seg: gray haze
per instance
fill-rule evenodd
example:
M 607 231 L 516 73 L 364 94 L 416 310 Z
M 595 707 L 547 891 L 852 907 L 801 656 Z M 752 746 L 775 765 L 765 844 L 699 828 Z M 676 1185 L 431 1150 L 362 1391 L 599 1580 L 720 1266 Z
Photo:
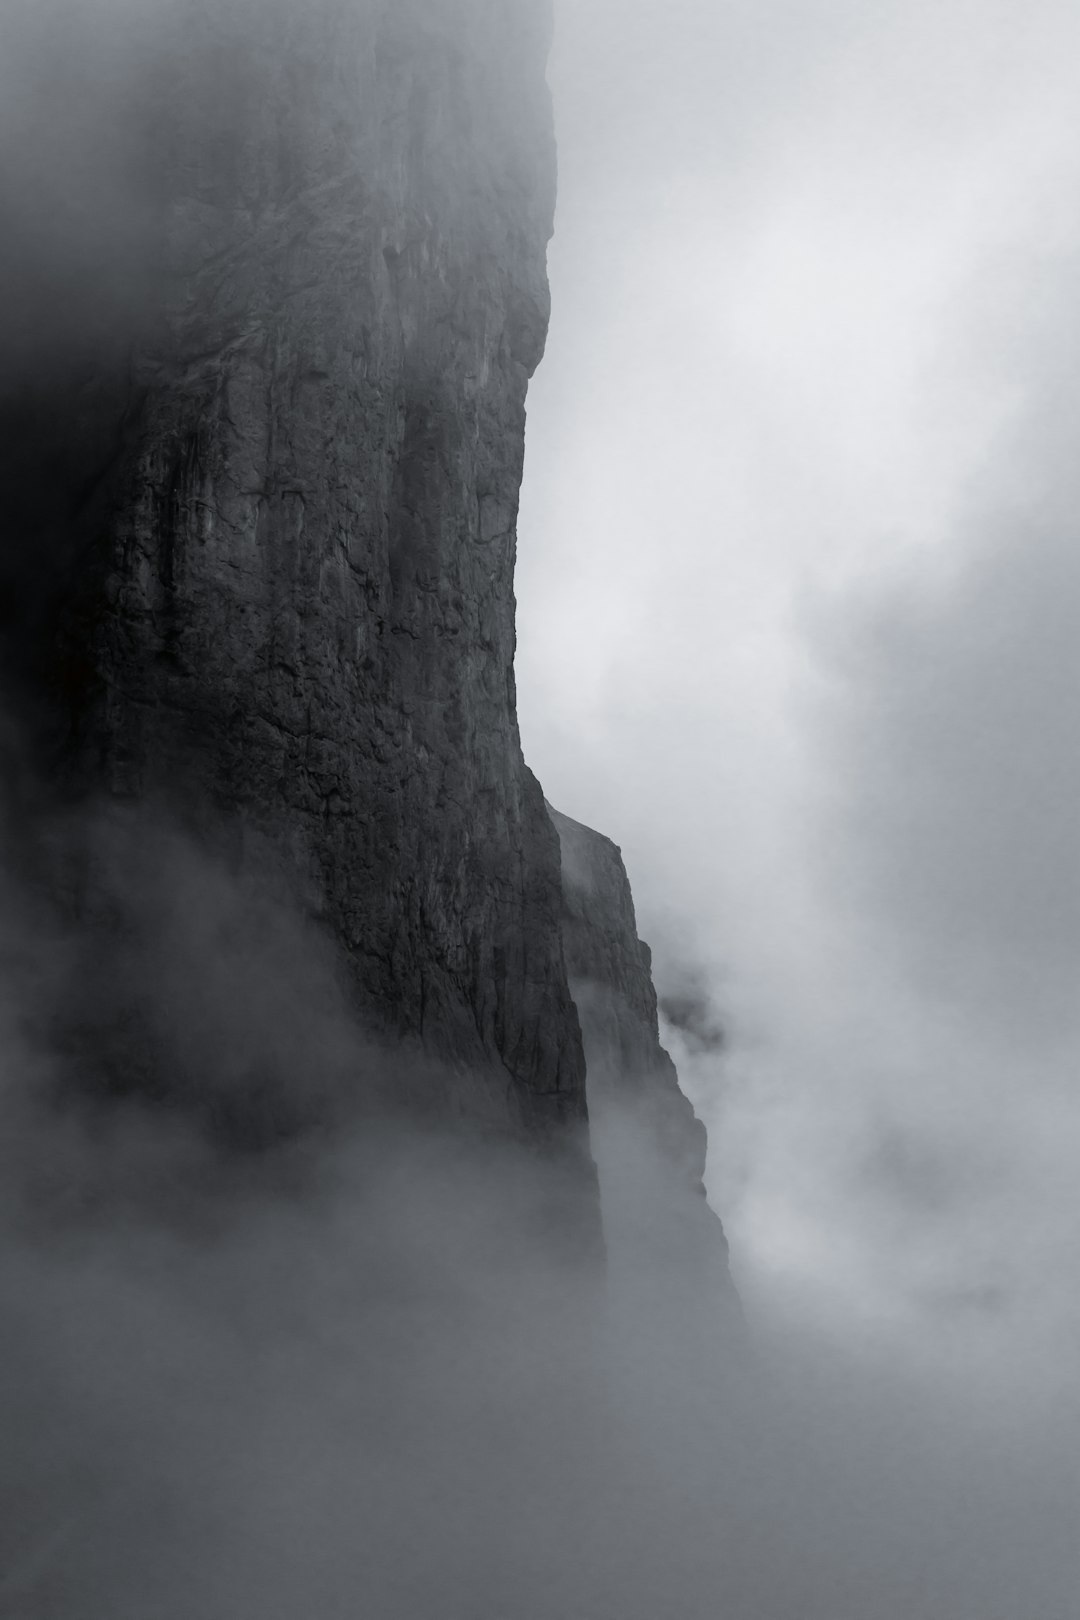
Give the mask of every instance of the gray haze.
M 711 1189 L 731 1233 L 748 1318 L 743 1335 L 718 1332 L 714 1304 L 649 1246 L 652 1165 L 630 1122 L 611 1121 L 597 1142 L 611 1255 L 608 1285 L 552 1254 L 546 1231 L 552 1182 L 532 1160 L 382 1123 L 242 1163 L 209 1145 L 187 1105 L 265 1088 L 277 1110 L 335 1096 L 361 1072 L 377 1100 L 381 1064 L 348 1023 L 333 963 L 275 894 L 249 890 L 169 828 L 148 821 L 117 843 L 110 817 L 57 832 L 95 865 L 106 909 L 122 920 L 116 954 L 25 892 L 25 846 L 7 840 L 0 970 L 3 1320 L 0 1613 L 12 1620 L 322 1620 L 359 1614 L 385 1620 L 1067 1620 L 1076 1613 L 1075 1013 L 1076 869 L 1066 809 L 1072 798 L 1071 282 L 1078 21 L 1053 6 L 659 5 L 578 0 L 561 8 L 553 76 L 563 147 L 552 344 L 534 390 L 519 586 L 525 743 L 553 801 L 624 844 L 672 1018 L 671 1043 L 715 1134 Z M 169 69 L 182 42 L 148 27 L 150 9 L 114 0 L 58 55 L 36 56 L 73 11 L 8 5 L 4 184 L 21 220 L 4 285 L 84 298 L 62 340 L 112 330 L 118 270 L 146 273 L 142 171 L 108 117 L 117 76 Z M 161 1109 L 88 1109 L 76 1101 L 81 1067 L 132 1022 L 173 1068 Z
M 691 1084 L 714 1132 L 711 1190 L 730 1227 L 745 1294 L 809 1296 L 842 1338 L 860 1321 L 927 1354 L 1004 1357 L 1021 1389 L 1032 1369 L 1014 1358 L 1021 1338 L 1054 1388 L 1070 1387 L 1078 1316 L 1070 1256 L 1078 1243 L 1080 854 L 1077 838 L 1080 585 L 1075 448 L 1080 416 L 1075 268 L 1080 239 L 1080 18 L 1068 4 L 739 4 L 582 2 L 562 6 L 552 72 L 561 140 L 561 202 L 551 260 L 555 311 L 547 358 L 532 392 L 519 580 L 521 704 L 526 745 L 552 799 L 622 843 L 662 983 L 697 970 L 729 1028 L 727 1059 L 688 1051 Z
M 1080 913 L 1077 801 L 1077 295 L 1080 20 L 1071 5 L 727 5 L 621 6 L 563 5 L 552 71 L 560 130 L 560 212 L 552 255 L 553 335 L 532 395 L 520 566 L 520 688 L 526 743 L 552 800 L 622 841 L 662 979 L 700 966 L 729 1023 L 730 1058 L 696 1066 L 695 1085 L 716 1137 L 711 1186 L 732 1230 L 746 1288 L 829 1290 L 839 1312 L 900 1317 L 926 1345 L 929 1301 L 993 1332 L 1044 1319 L 1041 1349 L 1068 1380 L 1063 1334 L 1075 1332 L 1074 1287 L 1064 1261 L 1080 1235 L 1074 1168 L 1080 1137 L 1075 1080 Z
M 0 1613 L 63 1620 L 342 1616 L 619 1620 L 808 1617 L 812 1620 L 1000 1620 L 1071 1613 L 1073 1539 L 1072 1438 L 1033 1395 L 994 1414 L 858 1341 L 829 1345 L 812 1323 L 719 1327 L 714 1301 L 650 1241 L 650 1158 L 630 1121 L 609 1120 L 597 1141 L 610 1252 L 606 1281 L 550 1246 L 551 1169 L 511 1148 L 368 1122 L 258 1157 L 223 1154 L 168 1097 L 156 1107 L 91 1107 L 72 1085 L 95 1042 L 59 1039 L 86 968 L 81 929 L 61 928 L 9 878 L 4 939 L 3 1199 L 0 1203 L 0 1298 L 5 1322 Z M 138 1015 L 152 1028 L 175 1029 L 179 1000 L 207 1017 L 178 1051 L 207 1097 L 225 1097 L 247 1078 L 241 1055 L 302 1100 L 364 1072 L 377 1082 L 377 1057 L 340 1021 L 333 970 L 283 906 L 146 817 L 123 830 L 107 815 L 86 833 L 102 894 L 154 971 L 137 980 Z
M 710 1189 L 733 1243 L 735 1272 L 751 1315 L 881 1361 L 895 1390 L 915 1379 L 927 1399 L 974 1401 L 987 1425 L 1010 1413 L 1016 1450 L 1001 1479 L 1041 1470 L 1042 1420 L 1076 1438 L 1079 1059 L 1080 537 L 1077 526 L 1080 18 L 1069 4 L 678 4 L 563 4 L 552 71 L 561 141 L 561 200 L 551 261 L 555 312 L 547 357 L 532 391 L 519 575 L 519 676 L 524 742 L 552 800 L 622 844 L 663 993 L 691 985 L 709 1020 L 727 1024 L 726 1051 L 672 1028 L 671 1046 L 712 1134 Z M 1004 1536 L 1034 1521 L 1018 1499 Z
M 920 1620 L 1014 1620 L 1016 1613 L 1069 1614 L 1073 1533 L 1070 1441 L 1034 1398 L 985 1422 L 978 1402 L 955 1398 L 852 1341 L 839 1355 L 804 1321 L 796 1333 L 721 1322 L 701 1280 L 654 1247 L 648 1211 L 654 1168 L 632 1122 L 610 1118 L 597 1140 L 609 1247 L 606 1280 L 550 1245 L 551 1167 L 494 1139 L 478 1143 L 377 1121 L 258 1156 L 222 1153 L 172 1093 L 153 1107 L 90 1104 L 76 1082 L 98 1047 L 85 1025 L 69 1038 L 92 937 L 33 902 L 9 874 L 3 941 L 3 1197 L 0 1203 L 0 1302 L 5 1320 L 0 1613 L 65 1620 L 343 1616 L 651 1620 L 652 1616 Z M 112 813 L 62 835 L 95 866 L 99 895 L 147 970 L 133 973 L 130 949 L 93 979 L 96 1030 L 118 988 L 129 993 L 128 1016 L 165 1035 L 171 1059 L 208 1100 L 258 1082 L 303 1102 L 366 1075 L 377 1086 L 379 1058 L 342 1021 L 333 968 L 284 906 L 149 817 L 120 823 Z

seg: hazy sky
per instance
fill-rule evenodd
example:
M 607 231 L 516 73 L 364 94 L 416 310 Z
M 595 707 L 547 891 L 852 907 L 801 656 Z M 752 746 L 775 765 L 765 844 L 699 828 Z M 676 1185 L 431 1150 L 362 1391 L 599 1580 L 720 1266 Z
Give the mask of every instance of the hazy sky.
M 1077 1329 L 1075 1266 L 1080 1217 L 1077 969 L 1080 965 L 1080 534 L 1080 293 L 1080 10 L 1057 0 L 723 0 L 562 0 L 553 66 L 562 188 L 551 262 L 554 314 L 548 353 L 532 389 L 519 570 L 519 680 L 525 748 L 552 801 L 622 844 L 661 980 L 700 963 L 726 1016 L 732 1043 L 726 1062 L 683 1055 L 683 1076 L 712 1129 L 711 1191 L 728 1224 L 744 1294 L 763 1306 L 817 1312 L 826 1333 L 864 1329 L 969 1370 L 973 1356 L 1050 1390 L 1072 1383 Z

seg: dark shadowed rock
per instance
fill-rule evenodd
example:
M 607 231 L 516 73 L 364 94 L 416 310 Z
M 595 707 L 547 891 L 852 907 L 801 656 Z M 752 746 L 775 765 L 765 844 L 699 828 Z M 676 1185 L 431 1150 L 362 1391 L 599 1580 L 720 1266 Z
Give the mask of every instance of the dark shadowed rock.
M 93 192 L 104 221 L 135 218 L 138 228 L 105 242 L 79 217 L 81 305 L 35 272 L 40 232 L 8 252 L 7 288 L 24 300 L 25 321 L 6 315 L 5 464 L 0 472 L 7 536 L 0 588 L 8 698 L 31 733 L 44 776 L 67 793 L 164 804 L 239 864 L 277 863 L 305 912 L 343 945 L 364 1027 L 389 1043 L 412 1042 L 451 1073 L 450 1110 L 510 1118 L 540 1132 L 585 1123 L 582 1045 L 562 959 L 558 841 L 521 753 L 515 709 L 513 575 L 527 380 L 542 354 L 548 315 L 545 252 L 554 206 L 554 152 L 545 68 L 549 23 L 546 0 L 315 0 L 308 6 L 232 2 L 209 11 L 180 5 L 175 35 L 143 43 L 132 78 L 103 90 L 109 130 L 128 127 L 131 140 Z M 107 295 L 122 267 L 126 300 Z
M 651 1242 L 723 1262 L 723 1236 L 702 1195 L 706 1137 L 658 1040 L 656 999 L 622 862 L 613 844 L 548 810 L 521 753 L 516 714 L 513 574 L 528 381 L 543 352 L 548 315 L 545 255 L 554 207 L 554 149 L 545 68 L 550 18 L 542 0 L 174 0 L 121 47 L 76 19 L 67 48 L 49 36 L 50 90 L 29 97 L 22 146 L 45 154 L 8 211 L 16 226 L 0 259 L 0 513 L 0 649 L 7 711 L 19 728 L 5 809 L 22 809 L 24 855 L 61 897 L 73 941 L 52 1000 L 68 1069 L 96 1092 L 192 1110 L 230 1143 L 259 1147 L 367 1104 L 522 1129 L 563 1164 L 548 1180 L 573 1242 L 595 1222 L 595 1176 L 586 1146 L 585 1035 L 591 1105 L 606 1158 L 608 1228 L 645 1221 Z

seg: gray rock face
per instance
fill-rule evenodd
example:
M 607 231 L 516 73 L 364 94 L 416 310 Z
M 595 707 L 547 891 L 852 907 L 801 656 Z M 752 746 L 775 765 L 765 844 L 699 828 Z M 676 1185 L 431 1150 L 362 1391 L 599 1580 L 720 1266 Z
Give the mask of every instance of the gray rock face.
M 723 1254 L 722 1235 L 701 1194 L 706 1138 L 658 1041 L 656 1000 L 622 862 L 613 844 L 548 810 L 521 753 L 515 705 L 513 572 L 527 382 L 542 353 L 548 316 L 545 256 L 555 197 L 544 0 L 217 0 L 173 0 L 118 81 L 72 68 L 72 86 L 101 81 L 98 115 L 68 128 L 54 170 L 79 169 L 82 210 L 50 171 L 29 190 L 48 199 L 49 230 L 22 229 L 0 272 L 2 395 L 0 626 L 6 707 L 17 715 L 51 797 L 113 806 L 83 817 L 81 906 L 110 923 L 85 937 L 64 1000 L 82 1070 L 90 1052 L 115 1086 L 161 1098 L 209 1093 L 211 1115 L 241 1141 L 271 1139 L 358 1067 L 350 1019 L 381 1043 L 392 1087 L 432 1062 L 438 1108 L 577 1146 L 561 1202 L 583 1201 L 579 1228 L 595 1227 L 594 1175 L 584 1153 L 585 1049 L 611 1241 L 620 1227 L 616 1139 L 627 1120 L 635 1134 L 624 1215 L 689 1263 Z M 291 921 L 250 880 L 263 869 L 291 895 Z M 338 948 L 348 968 L 344 1002 L 326 962 Z M 202 854 L 176 838 L 176 820 L 200 834 Z
M 564 897 L 563 934 L 568 974 L 581 1021 L 587 1063 L 589 1107 L 594 1147 L 599 1164 L 606 1226 L 611 1240 L 621 1218 L 633 1221 L 636 1251 L 651 1249 L 690 1268 L 691 1288 L 699 1286 L 703 1267 L 716 1273 L 720 1291 L 726 1291 L 726 1242 L 719 1220 L 705 1202 L 706 1130 L 680 1086 L 674 1063 L 660 1043 L 657 1005 L 648 946 L 639 939 L 631 889 L 619 848 L 609 839 L 548 807 L 560 838 Z M 621 1197 L 620 1186 L 629 1173 L 632 1184 Z
M 545 0 L 323 0 L 283 7 L 191 9 L 138 81 L 153 108 L 129 107 L 133 129 L 154 131 L 131 185 L 140 202 L 138 297 L 86 324 L 77 365 L 66 351 L 35 368 L 33 346 L 21 353 L 19 391 L 5 400 L 7 547 L 7 680 L 54 782 L 130 800 L 160 799 L 195 822 L 229 825 L 240 849 L 273 848 L 306 906 L 344 946 L 365 1023 L 390 1039 L 411 1038 L 460 1076 L 460 1109 L 503 1113 L 541 1131 L 585 1121 L 584 1062 L 563 962 L 558 840 L 521 753 L 515 710 L 513 572 L 527 382 L 543 351 L 548 311 L 544 255 L 553 215 L 554 142 L 544 73 L 549 22 Z

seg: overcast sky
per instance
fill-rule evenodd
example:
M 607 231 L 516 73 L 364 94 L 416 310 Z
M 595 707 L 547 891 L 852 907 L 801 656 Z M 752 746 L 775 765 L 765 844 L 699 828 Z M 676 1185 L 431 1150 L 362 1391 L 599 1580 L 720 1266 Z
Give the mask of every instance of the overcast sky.
M 1077 970 L 1080 965 L 1080 475 L 1075 448 L 1080 427 L 1080 9 L 1051 0 L 561 0 L 552 74 L 560 142 L 560 205 L 550 264 L 555 308 L 547 356 L 532 387 L 519 568 L 519 685 L 525 749 L 554 803 L 622 844 L 661 981 L 700 967 L 723 1011 L 732 1041 L 725 1061 L 676 1052 L 712 1135 L 711 1193 L 727 1222 L 743 1292 L 762 1307 L 818 1312 L 826 1333 L 862 1328 L 958 1366 L 1038 1367 L 1048 1390 L 1072 1381 L 1080 1211 Z

